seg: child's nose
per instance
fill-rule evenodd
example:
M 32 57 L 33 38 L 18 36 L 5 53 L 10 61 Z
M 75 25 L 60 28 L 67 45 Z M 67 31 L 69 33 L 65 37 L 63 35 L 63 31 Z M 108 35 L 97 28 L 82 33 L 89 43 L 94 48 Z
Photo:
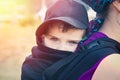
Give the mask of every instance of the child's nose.
M 66 43 L 61 43 L 58 48 L 59 50 L 68 51 Z

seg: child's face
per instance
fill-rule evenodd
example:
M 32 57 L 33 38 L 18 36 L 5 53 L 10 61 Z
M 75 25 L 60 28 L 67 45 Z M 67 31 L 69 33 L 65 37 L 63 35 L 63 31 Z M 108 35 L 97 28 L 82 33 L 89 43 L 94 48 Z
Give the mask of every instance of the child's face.
M 46 35 L 42 35 L 42 40 L 43 38 L 44 45 L 50 48 L 64 51 L 70 51 L 74 52 L 76 48 L 78 43 L 82 38 L 83 34 L 84 36 L 84 31 L 86 30 L 81 30 L 77 29 L 79 30 L 75 29 L 73 30 L 71 29 L 66 32 L 62 32 L 58 27 L 52 27 L 48 32 Z

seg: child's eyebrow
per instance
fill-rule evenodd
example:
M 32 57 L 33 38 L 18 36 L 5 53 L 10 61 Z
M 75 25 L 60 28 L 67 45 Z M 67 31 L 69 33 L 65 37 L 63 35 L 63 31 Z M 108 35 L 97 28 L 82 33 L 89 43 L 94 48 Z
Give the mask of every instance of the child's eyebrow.
M 52 37 L 58 38 L 56 36 L 48 34 L 47 36 Z

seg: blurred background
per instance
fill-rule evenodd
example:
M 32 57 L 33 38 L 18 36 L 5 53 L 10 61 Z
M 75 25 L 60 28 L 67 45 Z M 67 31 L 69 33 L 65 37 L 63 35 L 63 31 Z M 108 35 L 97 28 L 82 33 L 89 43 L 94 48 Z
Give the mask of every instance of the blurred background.
M 35 38 L 35 31 L 42 21 L 44 17 L 45 12 L 47 8 L 48 7 L 54 2 L 57 0 L 0 0 L 0 80 L 21 80 L 21 68 L 22 64 L 25 59 L 25 57 L 31 54 L 31 48 L 36 45 Z M 93 18 L 95 14 L 93 11 L 89 10 L 87 11 L 91 14 L 89 16 L 91 20 Z

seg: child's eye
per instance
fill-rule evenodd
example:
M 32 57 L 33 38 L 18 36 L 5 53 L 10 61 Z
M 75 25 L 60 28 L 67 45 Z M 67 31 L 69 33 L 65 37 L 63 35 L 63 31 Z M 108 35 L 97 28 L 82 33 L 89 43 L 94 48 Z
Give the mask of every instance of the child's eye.
M 54 41 L 58 41 L 58 39 L 53 37 L 54 38 L 50 38 L 50 40 Z
M 76 41 L 69 41 L 70 44 L 78 44 L 78 42 Z

